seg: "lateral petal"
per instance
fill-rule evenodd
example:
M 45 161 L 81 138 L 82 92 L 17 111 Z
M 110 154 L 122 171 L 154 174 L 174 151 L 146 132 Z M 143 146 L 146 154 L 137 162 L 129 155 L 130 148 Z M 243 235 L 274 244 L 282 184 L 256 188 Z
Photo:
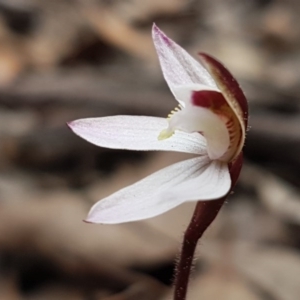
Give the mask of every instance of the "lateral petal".
M 174 164 L 155 173 L 130 186 L 127 187 L 96 203 L 90 211 L 86 221 L 93 223 L 115 224 L 145 219 L 159 215 L 187 201 L 208 200 L 218 199 L 228 193 L 230 189 L 231 183 L 227 165 L 223 163 L 215 161 L 210 161 L 207 156 L 203 156 L 190 159 Z
M 161 131 L 168 126 L 167 120 L 163 118 L 143 116 L 109 116 L 111 117 L 81 119 L 70 122 L 68 125 L 74 133 L 91 143 L 101 147 L 117 149 L 138 150 L 146 151 L 154 150 L 183 152 L 202 155 L 206 153 L 206 141 L 204 137 L 198 133 L 189 133 L 178 131 L 170 138 L 163 140 L 158 140 L 158 137 Z

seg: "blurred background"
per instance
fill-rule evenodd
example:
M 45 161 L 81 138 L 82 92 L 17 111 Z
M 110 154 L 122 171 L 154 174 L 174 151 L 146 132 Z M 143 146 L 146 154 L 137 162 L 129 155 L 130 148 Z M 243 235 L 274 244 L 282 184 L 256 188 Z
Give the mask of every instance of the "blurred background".
M 170 300 L 174 267 L 182 236 L 191 216 L 195 204 L 183 205 L 161 216 L 141 222 L 107 226 L 86 224 L 82 222 L 92 204 L 107 195 L 163 167 L 182 159 L 184 154 L 119 151 L 99 148 L 77 138 L 64 123 L 79 118 L 124 114 L 166 116 L 176 104 L 163 79 L 151 39 L 151 28 L 153 21 L 174 40 L 195 56 L 200 50 L 214 55 L 228 67 L 242 85 L 250 104 L 250 128 L 245 149 L 245 163 L 238 185 L 216 220 L 199 243 L 188 299 L 221 300 L 300 300 L 300 203 L 299 186 L 300 164 L 300 28 L 299 24 L 300 2 L 296 0 L 255 0 L 249 1 L 227 0 L 43 0 L 0 0 L 0 276 L 0 300 L 50 300 L 54 299 L 111 300 Z

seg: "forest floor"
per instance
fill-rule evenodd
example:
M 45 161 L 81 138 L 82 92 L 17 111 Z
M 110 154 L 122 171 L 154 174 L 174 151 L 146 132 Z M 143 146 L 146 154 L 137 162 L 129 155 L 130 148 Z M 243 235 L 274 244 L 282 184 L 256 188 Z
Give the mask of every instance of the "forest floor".
M 300 76 L 300 28 L 299 23 L 300 1 L 258 0 L 251 1 L 223 0 L 124 0 L 120 1 L 72 0 L 41 1 L 35 0 L 0 0 L 0 277 L 0 300 L 7 300 L 69 300 L 162 300 L 171 299 L 175 263 L 183 233 L 189 221 L 194 207 L 193 203 L 183 205 L 161 216 L 144 221 L 117 225 L 93 225 L 82 222 L 93 203 L 105 196 L 163 167 L 182 159 L 185 155 L 173 153 L 142 153 L 101 149 L 78 138 L 66 127 L 66 122 L 80 118 L 124 114 L 166 116 L 175 103 L 163 79 L 151 39 L 151 27 L 154 22 L 174 40 L 196 57 L 198 51 L 209 53 L 219 59 L 231 70 L 242 86 L 250 105 L 250 123 L 245 150 L 245 163 L 238 185 L 214 223 L 200 242 L 190 285 L 188 299 L 221 300 L 298 300 L 300 293 Z

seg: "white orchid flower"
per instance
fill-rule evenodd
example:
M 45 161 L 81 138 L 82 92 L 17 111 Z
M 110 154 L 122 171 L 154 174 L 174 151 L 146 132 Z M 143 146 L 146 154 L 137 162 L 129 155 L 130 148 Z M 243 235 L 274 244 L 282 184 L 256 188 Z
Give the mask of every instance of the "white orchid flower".
M 112 224 L 140 220 L 156 216 L 165 212 L 185 202 L 215 200 L 225 196 L 230 190 L 232 185 L 229 167 L 241 153 L 245 138 L 245 131 L 247 119 L 247 102 L 237 83 L 226 69 L 217 61 L 206 54 L 200 54 L 201 63 L 192 58 L 188 53 L 163 33 L 155 24 L 152 31 L 154 44 L 159 58 L 164 77 L 175 98 L 179 102 L 179 107 L 171 113 L 167 119 L 157 117 L 139 116 L 114 116 L 99 118 L 92 118 L 75 120 L 68 124 L 74 133 L 91 143 L 106 148 L 148 151 L 156 150 L 184 152 L 197 155 L 197 157 L 182 161 L 160 170 L 128 187 L 122 189 L 96 203 L 91 209 L 86 220 L 86 222 Z

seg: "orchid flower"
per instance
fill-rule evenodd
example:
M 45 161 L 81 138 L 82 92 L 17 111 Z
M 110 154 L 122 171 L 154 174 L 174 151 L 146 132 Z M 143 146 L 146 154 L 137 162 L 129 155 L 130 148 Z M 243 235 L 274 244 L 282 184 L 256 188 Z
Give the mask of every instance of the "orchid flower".
M 155 24 L 152 31 L 154 43 L 165 80 L 178 103 L 178 107 L 170 113 L 167 119 L 157 117 L 141 116 L 113 116 L 98 118 L 78 119 L 67 124 L 74 133 L 91 143 L 106 148 L 148 151 L 154 150 L 183 152 L 196 155 L 196 157 L 179 162 L 160 170 L 128 187 L 122 189 L 96 203 L 91 209 L 86 220 L 87 222 L 112 224 L 140 220 L 156 216 L 165 212 L 185 202 L 192 201 L 203 201 L 219 199 L 229 193 L 232 185 L 229 168 L 240 155 L 244 144 L 247 121 L 247 102 L 236 81 L 223 65 L 207 54 L 200 54 L 200 62 L 191 57 L 188 53 L 163 33 Z

